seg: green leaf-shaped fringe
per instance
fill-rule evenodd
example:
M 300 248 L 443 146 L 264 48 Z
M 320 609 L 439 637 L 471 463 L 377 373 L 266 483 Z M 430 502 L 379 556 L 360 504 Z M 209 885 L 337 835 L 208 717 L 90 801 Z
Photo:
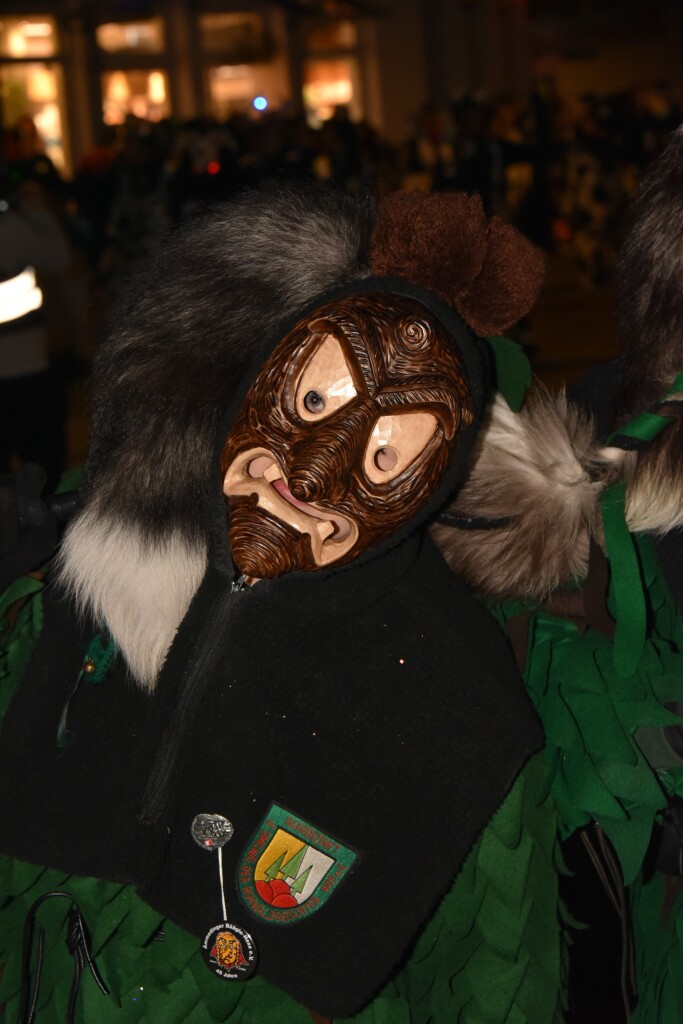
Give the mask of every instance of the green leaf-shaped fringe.
M 638 665 L 632 674 L 623 678 L 615 671 L 611 640 L 589 629 L 581 635 L 574 624 L 537 609 L 531 623 L 526 675 L 529 692 L 544 725 L 548 747 L 556 749 L 556 772 L 552 785 L 564 837 L 590 821 L 598 821 L 614 844 L 626 882 L 632 881 L 642 861 L 653 825 L 667 801 L 663 783 L 647 762 L 633 736 L 642 727 L 661 727 L 677 721 L 663 705 L 664 701 L 683 700 L 683 675 L 679 650 L 683 650 L 683 629 L 674 603 L 662 578 L 648 537 L 635 538 L 651 626 Z M 520 612 L 519 603 L 494 609 L 501 622 Z
M 679 1024 L 683 1017 L 683 972 L 681 968 L 683 952 L 683 892 L 680 881 L 656 872 L 648 882 L 638 878 L 630 890 L 632 914 L 634 925 L 639 1002 L 631 1018 L 632 1024 Z M 668 915 L 664 918 L 662 909 L 670 897 L 666 887 L 677 885 L 678 891 L 672 900 Z
M 549 766 L 544 754 L 532 759 L 474 848 L 452 889 L 419 940 L 414 954 L 393 983 L 411 1008 L 410 1024 L 459 1020 L 466 1024 L 508 1024 L 512 1019 L 535 1024 L 561 1020 L 563 970 L 558 909 L 556 857 L 557 851 L 557 825 L 553 804 L 547 791 Z M 512 913 L 511 904 L 522 908 L 518 914 Z M 364 1013 L 354 1018 L 366 1024 Z
M 562 913 L 557 894 L 557 874 L 561 864 L 557 843 L 558 823 L 551 787 L 557 761 L 552 748 L 530 761 L 472 851 L 455 882 L 397 974 L 367 1007 L 350 1019 L 360 1024 L 548 1024 L 561 1020 L 564 969 L 560 937 Z M 0 1005 L 4 1003 L 8 1021 L 18 1015 L 22 929 L 26 912 L 39 895 L 55 887 L 69 892 L 77 900 L 91 934 L 98 966 L 112 993 L 103 997 L 86 971 L 82 983 L 76 1020 L 112 1024 L 265 1024 L 311 1024 L 308 1012 L 257 974 L 243 985 L 227 985 L 208 971 L 198 951 L 198 941 L 148 907 L 129 886 L 73 876 L 0 857 L 0 963 L 6 965 L 0 979 Z M 26 599 L 7 634 L 0 662 L 0 711 L 5 710 L 42 627 L 41 584 L 32 579 L 11 590 L 0 607 L 0 617 L 17 599 Z M 45 963 L 39 1005 L 45 1021 L 64 1019 L 73 966 L 63 942 L 68 902 L 53 899 L 40 907 L 39 919 L 46 929 Z M 164 941 L 154 939 L 163 929 Z
M 42 625 L 42 601 L 37 598 L 44 586 L 42 582 L 31 577 L 22 577 L 0 595 L 0 721 L 2 720 L 38 638 Z
M 449 1023 L 457 1019 L 469 1024 L 507 1024 L 514 1020 L 536 1024 L 560 1019 L 562 966 L 557 911 L 556 833 L 552 800 L 547 794 L 548 763 L 541 755 L 530 763 L 484 833 L 402 970 L 369 1006 L 351 1019 L 359 1024 L 404 1021 L 408 1024 Z M 79 1004 L 81 1020 L 151 1024 L 276 1021 L 280 1024 L 311 1024 L 307 1012 L 258 975 L 242 986 L 225 985 L 208 971 L 199 954 L 197 940 L 150 909 L 127 887 L 97 880 L 71 877 L 4 858 L 0 863 L 0 879 L 14 878 L 16 892 L 3 912 L 0 953 L 7 966 L 0 988 L 11 1021 L 18 1008 L 19 964 L 24 915 L 36 896 L 54 886 L 67 889 L 79 903 L 93 935 L 98 965 L 113 995 L 103 998 L 86 972 Z M 39 918 L 48 936 L 40 1004 L 50 1016 L 64 1011 L 72 965 L 62 943 L 68 902 L 54 899 L 40 907 Z M 155 942 L 152 937 L 163 927 L 166 939 Z
M 678 1024 L 683 1018 L 683 892 L 676 894 L 664 924 L 662 914 L 666 896 L 664 876 L 657 874 L 645 883 L 640 873 L 652 832 L 669 795 L 683 796 L 683 767 L 655 772 L 633 738 L 636 733 L 646 741 L 646 732 L 680 722 L 663 703 L 683 700 L 683 672 L 681 668 L 683 629 L 677 607 L 664 582 L 648 537 L 634 538 L 647 605 L 649 629 L 638 664 L 630 675 L 620 676 L 615 669 L 611 641 L 589 629 L 581 635 L 573 624 L 537 609 L 532 611 L 526 675 L 529 692 L 545 727 L 552 788 L 563 836 L 592 821 L 598 821 L 616 850 L 630 894 L 636 941 L 639 1002 L 631 1024 Z M 511 603 L 493 609 L 501 622 L 530 608 Z

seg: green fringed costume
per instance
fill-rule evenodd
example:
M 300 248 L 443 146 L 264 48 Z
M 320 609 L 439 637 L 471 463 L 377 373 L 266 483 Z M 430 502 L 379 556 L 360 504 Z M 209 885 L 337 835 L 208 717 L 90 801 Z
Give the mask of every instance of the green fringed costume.
M 367 1024 L 414 1024 L 454 1020 L 476 1024 L 550 1022 L 561 1019 L 561 956 L 557 898 L 557 829 L 550 788 L 550 765 L 543 753 L 531 761 L 477 843 L 455 883 L 401 971 L 366 1009 L 352 1019 Z M 66 890 L 77 899 L 92 935 L 92 952 L 112 995 L 104 997 L 86 971 L 79 998 L 78 1020 L 207 1024 L 214 1021 L 292 1024 L 311 1024 L 307 1011 L 258 975 L 241 985 L 227 985 L 213 977 L 200 957 L 197 940 L 150 909 L 131 888 L 93 879 L 66 877 L 54 871 L 1 858 L 0 888 L 5 896 L 0 918 L 0 960 L 6 964 L 0 985 L 0 999 L 7 1022 L 17 1019 L 23 922 L 30 905 L 43 893 L 53 889 Z M 4 646 L 0 668 L 0 691 L 3 713 L 25 666 L 41 627 L 41 582 L 24 577 L 5 594 L 2 607 Z M 39 910 L 39 922 L 45 926 L 47 942 L 38 1020 L 57 1022 L 63 1020 L 71 977 L 71 959 L 64 944 L 67 901 L 52 899 Z
M 605 833 L 618 856 L 631 907 L 636 958 L 637 1005 L 630 1018 L 634 1024 L 676 1024 L 680 1021 L 683 998 L 680 965 L 683 954 L 683 900 L 680 886 L 676 885 L 667 915 L 663 911 L 667 901 L 667 878 L 659 871 L 646 878 L 642 866 L 655 827 L 667 805 L 667 796 L 683 793 L 683 765 L 672 750 L 657 740 L 661 729 L 679 721 L 664 705 L 683 698 L 683 680 L 680 651 L 683 647 L 683 626 L 664 582 L 648 537 L 632 538 L 641 570 L 648 616 L 652 624 L 636 665 L 621 675 L 614 666 L 614 643 L 591 628 L 582 634 L 574 622 L 537 611 L 531 621 L 527 678 L 530 694 L 543 721 L 548 745 L 546 752 L 552 777 L 552 793 L 563 839 L 594 820 Z M 652 768 L 641 748 L 664 750 L 656 771 Z M 499 610 L 503 621 L 518 615 L 523 608 L 511 604 Z
M 683 699 L 683 675 L 680 670 L 683 629 L 647 539 L 626 533 L 620 490 L 607 490 L 603 506 L 607 551 L 613 575 L 607 604 L 617 625 L 614 639 L 540 607 L 508 603 L 494 609 L 505 629 L 521 617 L 527 623 L 526 683 L 546 733 L 546 748 L 528 763 L 470 852 L 456 880 L 398 971 L 376 998 L 352 1019 L 365 1024 L 553 1024 L 562 1020 L 566 999 L 565 940 L 568 922 L 557 892 L 561 864 L 560 840 L 590 822 L 597 822 L 616 850 L 633 905 L 640 1001 L 633 1020 L 639 1024 L 673 1024 L 681 1019 L 681 906 L 681 893 L 675 896 L 663 925 L 664 881 L 659 874 L 648 880 L 640 873 L 653 828 L 667 805 L 667 794 L 683 793 L 683 767 L 656 755 L 658 730 L 677 721 L 664 704 Z M 86 969 L 78 998 L 76 1020 L 99 1023 L 144 1021 L 150 1024 L 272 1024 L 309 1024 L 310 1013 L 257 973 L 243 984 L 224 984 L 206 969 L 195 937 L 154 911 L 128 886 L 72 876 L 5 858 L 0 861 L 0 1013 L 8 1023 L 17 1019 L 21 991 L 23 930 L 27 912 L 42 895 L 57 888 L 76 899 L 92 937 L 91 950 L 110 995 L 103 995 Z M 0 716 L 4 714 L 42 629 L 42 582 L 25 576 L 11 587 L 0 603 Z M 60 1024 L 66 1017 L 73 962 L 64 945 L 68 901 L 54 898 L 38 908 L 37 924 L 45 930 L 45 958 L 37 1007 L 39 1024 Z M 499 383 L 515 378 L 505 394 L 515 409 L 521 400 L 519 362 L 504 344 L 498 348 Z
M 457 880 L 403 968 L 371 1005 L 352 1019 L 367 1024 L 456 1020 L 473 1024 L 549 1024 L 562 1019 L 564 969 L 556 876 L 561 867 L 558 839 L 593 820 L 599 822 L 619 856 L 633 904 L 640 1002 L 632 1019 L 639 1024 L 673 1024 L 680 1019 L 682 981 L 677 965 L 683 945 L 682 895 L 679 891 L 662 928 L 663 875 L 644 882 L 639 872 L 655 820 L 666 805 L 666 793 L 683 792 L 683 765 L 653 772 L 632 735 L 639 729 L 655 730 L 676 720 L 662 705 L 683 695 L 678 646 L 683 640 L 683 628 L 660 574 L 648 539 L 640 537 L 635 541 L 654 625 L 633 671 L 621 677 L 615 669 L 613 644 L 602 635 L 541 611 L 534 614 L 529 635 L 528 686 L 547 733 L 547 749 L 530 763 L 480 839 Z M 224 985 L 205 970 L 196 939 L 154 912 L 128 887 L 91 879 L 77 878 L 3 858 L 0 862 L 0 887 L 5 896 L 0 919 L 0 954 L 5 966 L 0 991 L 6 1021 L 14 1021 L 18 1008 L 22 932 L 25 915 L 36 898 L 50 889 L 65 889 L 77 899 L 92 934 L 92 951 L 112 995 L 104 998 L 87 973 L 81 986 L 80 1019 L 101 1021 L 218 1022 L 309 1022 L 307 1011 L 257 975 L 241 986 Z M 24 577 L 5 594 L 2 608 L 4 643 L 0 672 L 0 695 L 4 712 L 41 628 L 41 582 Z M 71 961 L 63 942 L 67 902 L 52 899 L 39 913 L 47 935 L 46 963 L 39 1004 L 44 1020 L 61 1021 L 70 983 Z M 503 623 L 526 609 L 510 604 L 499 612 Z
M 95 371 L 93 433 L 83 504 L 62 543 L 59 588 L 26 578 L 13 585 L 2 606 L 2 803 L 6 824 L 1 878 L 0 1002 L 15 1021 L 30 980 L 37 989 L 38 954 L 22 966 L 22 931 L 35 909 L 35 948 L 46 934 L 36 1009 L 38 1024 L 70 1019 L 72 960 L 64 946 L 72 900 L 81 912 L 107 996 L 85 969 L 74 1016 L 81 1021 L 285 1023 L 351 1013 L 361 1022 L 548 1022 L 561 1019 L 562 963 L 557 891 L 557 824 L 541 730 L 496 622 L 447 568 L 426 531 L 463 478 L 491 388 L 491 359 L 485 339 L 526 314 L 541 283 L 542 256 L 514 230 L 487 220 L 476 197 L 398 195 L 380 203 L 304 187 L 250 197 L 172 241 L 151 270 L 132 284 L 98 353 Z M 220 928 L 215 948 L 243 923 L 253 929 L 260 971 L 236 985 L 217 979 L 199 949 Z M 298 902 L 310 864 L 286 894 L 257 888 L 264 852 L 292 836 L 309 848 L 314 869 L 309 892 Z M 235 823 L 240 838 L 210 861 L 190 827 L 221 806 Z M 103 678 L 87 659 L 101 630 L 121 652 Z
M 659 872 L 646 881 L 641 870 L 652 831 L 670 795 L 683 793 L 683 766 L 658 739 L 661 728 L 678 721 L 663 705 L 683 698 L 683 677 L 680 670 L 683 626 L 659 569 L 649 538 L 625 531 L 620 492 L 612 490 L 603 502 L 613 580 L 608 603 L 618 628 L 615 639 L 537 607 L 511 602 L 495 608 L 504 629 L 521 617 L 527 620 L 526 685 L 545 728 L 547 747 L 530 762 L 480 838 L 451 889 L 402 968 L 374 1001 L 352 1019 L 367 1024 L 421 1024 L 457 1021 L 468 1024 L 548 1024 L 562 1020 L 566 999 L 565 914 L 558 898 L 558 875 L 562 870 L 560 839 L 591 822 L 597 822 L 616 850 L 633 909 L 639 1001 L 633 1024 L 674 1024 L 679 1021 L 683 987 L 679 966 L 683 942 L 682 893 L 674 891 L 667 917 L 662 919 L 666 880 Z M 131 887 L 63 874 L 3 858 L 0 864 L 4 900 L 0 917 L 0 958 L 5 965 L 0 991 L 6 1021 L 14 1021 L 18 1012 L 23 924 L 28 909 L 44 891 L 64 889 L 77 899 L 92 935 L 92 952 L 112 994 L 105 998 L 87 973 L 80 989 L 78 1019 L 86 1021 L 211 1022 L 307 1024 L 309 1012 L 258 975 L 241 985 L 224 985 L 206 970 L 194 938 L 141 902 Z M 41 629 L 42 583 L 27 576 L 10 587 L 1 604 L 3 646 L 0 664 L 0 714 L 5 712 Z M 71 978 L 71 960 L 62 942 L 68 903 L 52 899 L 38 912 L 48 940 L 38 1008 L 44 1021 L 62 1021 Z
M 609 571 L 604 603 L 613 623 L 613 632 L 566 614 L 552 614 L 553 602 L 543 605 L 509 601 L 494 606 L 500 622 L 510 635 L 521 621 L 526 627 L 525 682 L 544 727 L 552 796 L 562 839 L 593 823 L 606 835 L 617 858 L 630 912 L 634 957 L 635 1004 L 630 1011 L 631 1024 L 676 1024 L 683 1016 L 683 885 L 680 878 L 661 873 L 651 852 L 670 799 L 683 794 L 683 760 L 668 741 L 664 730 L 682 721 L 669 708 L 683 699 L 683 624 L 676 602 L 665 579 L 650 535 L 628 532 L 624 482 L 609 486 L 601 496 L 601 519 Z M 679 374 L 661 401 L 613 434 L 606 444 L 637 443 L 644 449 L 670 426 L 675 416 L 666 401 L 680 398 L 683 376 Z

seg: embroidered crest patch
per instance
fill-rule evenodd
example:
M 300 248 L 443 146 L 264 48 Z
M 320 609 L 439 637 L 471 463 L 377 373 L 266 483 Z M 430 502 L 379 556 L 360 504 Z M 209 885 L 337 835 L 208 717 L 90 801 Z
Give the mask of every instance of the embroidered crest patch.
M 352 866 L 357 856 L 352 850 L 322 832 L 312 825 L 273 803 L 241 860 L 239 870 L 239 887 L 242 899 L 253 915 L 274 924 L 289 924 L 299 921 L 318 910 L 329 898 Z

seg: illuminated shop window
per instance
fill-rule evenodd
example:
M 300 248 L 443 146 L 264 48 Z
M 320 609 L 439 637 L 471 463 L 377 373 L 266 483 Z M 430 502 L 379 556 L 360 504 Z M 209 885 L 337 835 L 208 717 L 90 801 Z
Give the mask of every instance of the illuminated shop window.
M 352 117 L 358 117 L 358 71 L 356 59 L 350 58 L 310 59 L 305 62 L 304 73 L 303 96 L 309 122 L 315 126 L 333 116 L 335 107 L 340 106 L 348 107 Z
M 22 118 L 30 117 L 37 129 L 46 153 L 60 171 L 67 171 L 63 130 L 64 120 L 64 91 L 62 69 L 58 64 L 26 62 L 0 64 L 0 95 L 2 99 L 4 123 L 10 129 L 19 123 Z
M 244 113 L 249 111 L 256 91 L 252 66 L 246 65 L 225 65 L 208 69 L 209 102 L 211 115 L 218 121 L 225 120 L 235 113 Z
M 155 122 L 169 117 L 171 112 L 168 97 L 168 85 L 166 73 L 158 69 L 152 70 L 137 69 L 133 70 L 118 70 L 102 73 L 103 120 L 106 124 L 113 125 L 122 124 L 128 115 Z
M 30 58 L 42 58 L 54 56 L 57 50 L 57 40 L 54 20 L 46 16 L 37 15 L 27 17 L 11 16 L 0 16 L 0 57 L 25 59 Z
M 97 26 L 96 31 L 97 44 L 100 49 L 109 53 L 161 53 L 164 49 L 164 26 L 162 18 L 158 17 L 145 20 L 118 23 L 108 23 Z
M 306 47 L 309 52 L 319 52 L 346 50 L 356 48 L 358 41 L 357 25 L 351 20 L 337 20 L 311 27 L 306 30 Z
M 199 24 L 202 48 L 207 54 L 220 54 L 226 60 L 239 64 L 266 58 L 265 49 L 266 45 L 263 20 L 259 14 L 248 12 L 240 13 L 207 13 L 199 15 Z

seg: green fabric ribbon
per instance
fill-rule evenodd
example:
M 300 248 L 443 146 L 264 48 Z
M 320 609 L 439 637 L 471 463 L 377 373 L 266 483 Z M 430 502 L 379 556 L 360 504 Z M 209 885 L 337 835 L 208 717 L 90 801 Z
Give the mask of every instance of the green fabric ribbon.
M 606 550 L 610 566 L 616 625 L 613 647 L 613 658 L 616 671 L 621 678 L 626 678 L 634 673 L 642 655 L 646 633 L 646 608 L 643 585 L 635 546 L 627 525 L 625 515 L 625 484 L 621 482 L 607 489 L 602 496 L 601 505 Z
M 108 640 L 97 634 L 91 640 L 85 653 L 81 669 L 71 692 L 62 710 L 57 733 L 57 746 L 63 751 L 69 743 L 68 722 L 68 714 L 71 703 L 82 683 L 93 684 L 101 683 L 105 678 L 116 654 L 117 648 L 114 641 Z
M 643 652 L 646 635 L 646 606 L 643 583 L 635 545 L 626 523 L 625 506 L 626 485 L 622 482 L 606 489 L 601 500 L 602 519 L 607 553 L 610 566 L 616 626 L 613 650 L 614 666 L 620 678 L 625 679 L 635 672 Z M 673 418 L 651 409 L 635 418 L 608 437 L 607 445 L 623 436 L 642 441 L 651 441 L 672 422 Z M 676 377 L 659 404 L 664 403 L 673 395 L 683 391 L 683 371 Z
M 497 387 L 500 392 L 513 412 L 518 412 L 523 403 L 526 392 L 532 381 L 532 373 L 530 364 L 521 346 L 516 342 L 501 335 L 487 338 L 487 340 L 493 352 L 496 370 Z
M 672 422 L 673 417 L 662 414 L 655 410 L 651 409 L 636 417 L 631 421 L 611 434 L 607 439 L 607 445 L 621 436 L 631 437 L 637 440 L 646 441 L 651 441 L 667 426 Z M 675 377 L 671 386 L 658 404 L 663 404 L 674 395 L 683 392 L 683 371 Z

